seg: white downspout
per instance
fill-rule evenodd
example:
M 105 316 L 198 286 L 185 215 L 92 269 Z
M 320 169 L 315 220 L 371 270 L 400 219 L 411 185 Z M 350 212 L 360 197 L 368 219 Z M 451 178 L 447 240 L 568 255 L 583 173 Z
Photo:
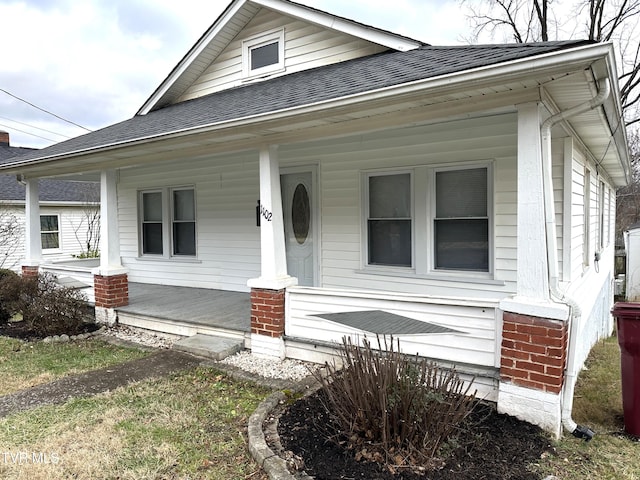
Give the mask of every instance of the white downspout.
M 576 366 L 576 340 L 579 323 L 582 313 L 578 303 L 572 298 L 560 290 L 559 283 L 554 196 L 552 177 L 551 128 L 557 123 L 575 115 L 589 111 L 602 105 L 610 93 L 610 85 L 608 79 L 604 79 L 599 82 L 599 93 L 589 101 L 553 115 L 544 121 L 541 127 L 543 175 L 543 194 L 544 198 L 549 284 L 551 298 L 568 305 L 571 311 L 569 320 L 569 344 L 564 386 L 562 393 L 562 423 L 566 430 L 578 437 L 590 440 L 595 433 L 588 428 L 578 425 L 572 418 L 572 410 L 575 381 L 578 373 Z

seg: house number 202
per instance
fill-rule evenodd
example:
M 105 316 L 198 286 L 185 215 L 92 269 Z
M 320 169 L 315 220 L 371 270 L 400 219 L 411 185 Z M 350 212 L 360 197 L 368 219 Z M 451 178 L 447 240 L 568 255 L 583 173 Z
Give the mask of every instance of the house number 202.
M 261 205 L 260 208 L 261 214 L 264 219 L 268 221 L 272 221 L 272 212 L 268 211 L 265 207 Z
M 273 214 L 262 205 L 261 204 L 259 200 L 258 201 L 256 207 L 256 226 L 260 226 L 261 217 L 264 217 L 265 220 L 270 222 L 272 219 Z

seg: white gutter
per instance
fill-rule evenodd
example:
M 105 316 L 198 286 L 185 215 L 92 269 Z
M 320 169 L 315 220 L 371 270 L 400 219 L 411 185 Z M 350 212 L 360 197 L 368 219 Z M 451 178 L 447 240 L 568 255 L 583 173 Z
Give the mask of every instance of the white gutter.
M 69 158 L 81 155 L 103 152 L 123 147 L 140 145 L 159 140 L 249 125 L 323 111 L 334 108 L 355 106 L 373 101 L 382 101 L 401 96 L 407 96 L 424 93 L 428 89 L 431 94 L 445 93 L 453 89 L 487 86 L 485 84 L 499 78 L 501 82 L 516 81 L 523 77 L 530 77 L 532 70 L 541 75 L 557 73 L 558 67 L 564 71 L 586 66 L 609 55 L 611 51 L 610 44 L 596 44 L 548 53 L 534 57 L 530 57 L 482 67 L 382 88 L 375 90 L 274 111 L 177 130 L 68 152 L 38 159 L 15 163 L 0 165 L 0 172 L 6 167 L 11 170 Z
M 553 185 L 552 180 L 551 128 L 556 124 L 573 116 L 583 113 L 601 106 L 609 96 L 611 90 L 609 82 L 606 78 L 599 82 L 599 93 L 589 101 L 553 115 L 543 122 L 541 128 L 542 148 L 543 186 L 548 264 L 549 286 L 551 298 L 559 302 L 567 304 L 571 310 L 569 318 L 569 343 L 564 384 L 562 394 L 562 424 L 568 431 L 576 436 L 590 440 L 595 433 L 588 428 L 578 425 L 572 418 L 573 395 L 578 372 L 576 362 L 577 353 L 576 349 L 578 328 L 582 313 L 578 303 L 559 288 L 559 282 Z

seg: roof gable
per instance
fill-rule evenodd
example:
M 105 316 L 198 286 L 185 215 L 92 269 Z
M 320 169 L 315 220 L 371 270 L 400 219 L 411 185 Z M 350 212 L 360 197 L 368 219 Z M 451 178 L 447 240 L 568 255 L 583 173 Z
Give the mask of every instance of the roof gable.
M 279 74 L 289 73 L 368 55 L 386 50 L 406 51 L 421 47 L 421 42 L 285 0 L 234 0 L 185 56 L 139 110 L 137 115 L 143 115 L 164 106 L 243 84 L 246 80 L 242 74 L 242 41 L 258 33 L 275 29 L 282 29 L 285 36 L 285 56 L 286 70 Z M 318 42 L 314 49 L 310 47 Z M 314 55 L 314 51 L 323 53 Z

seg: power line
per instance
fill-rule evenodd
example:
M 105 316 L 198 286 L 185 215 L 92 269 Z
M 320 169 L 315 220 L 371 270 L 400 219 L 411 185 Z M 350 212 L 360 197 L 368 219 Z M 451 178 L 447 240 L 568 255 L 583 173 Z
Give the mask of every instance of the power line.
M 8 121 L 22 125 L 35 129 L 49 133 L 54 134 L 68 139 L 72 138 L 70 137 L 69 136 L 45 129 L 29 124 L 15 120 L 6 117 L 0 116 L 0 119 L 8 120 Z
M 4 89 L 0 88 L 0 91 L 10 96 L 31 106 L 43 112 L 53 116 L 63 121 L 83 129 L 87 131 L 87 132 L 91 132 L 91 130 L 87 128 L 72 121 L 66 119 L 49 111 L 38 106 L 11 93 Z
M 14 127 L 10 127 L 6 125 L 0 124 L 0 127 L 9 128 L 7 129 L 13 130 L 29 135 L 53 142 L 58 142 L 58 140 L 55 140 L 48 138 L 35 134 L 22 130 L 18 129 Z

